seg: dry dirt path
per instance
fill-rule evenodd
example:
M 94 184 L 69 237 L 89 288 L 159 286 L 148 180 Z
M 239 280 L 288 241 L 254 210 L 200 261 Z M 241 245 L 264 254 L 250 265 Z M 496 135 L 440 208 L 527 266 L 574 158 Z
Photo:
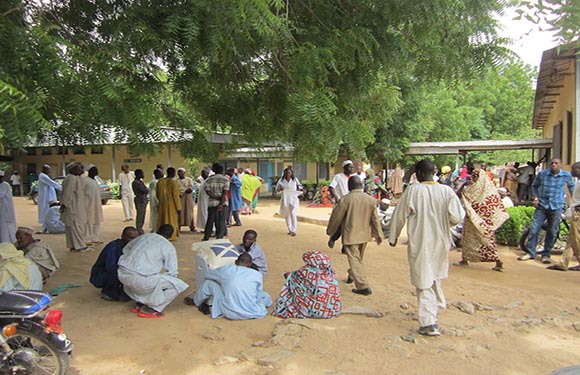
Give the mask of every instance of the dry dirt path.
M 61 263 L 61 268 L 46 286 L 47 290 L 64 283 L 81 283 L 82 287 L 67 289 L 54 299 L 54 306 L 64 310 L 64 328 L 76 346 L 69 374 L 204 374 L 349 374 L 528 374 L 548 374 L 554 369 L 580 363 L 580 331 L 580 304 L 577 295 L 580 273 L 548 271 L 539 263 L 515 261 L 515 249 L 501 248 L 507 272 L 499 273 L 491 271 L 492 264 L 478 264 L 465 268 L 451 267 L 449 278 L 442 283 L 448 302 L 464 302 L 467 310 L 476 302 L 480 309 L 470 314 L 451 306 L 439 316 L 444 333 L 440 338 L 424 338 L 416 335 L 416 299 L 409 281 L 405 247 L 370 244 L 365 262 L 374 293 L 370 297 L 356 296 L 344 282 L 347 266 L 346 258 L 334 250 L 326 249 L 325 227 L 301 222 L 296 237 L 289 237 L 283 219 L 274 217 L 278 202 L 260 200 L 260 213 L 242 217 L 243 227 L 231 227 L 229 238 L 234 242 L 240 240 L 244 230 L 252 228 L 259 233 L 258 241 L 267 255 L 269 273 L 265 280 L 265 289 L 275 299 L 283 282 L 282 273 L 302 266 L 301 256 L 306 250 L 319 249 L 327 251 L 341 280 L 344 308 L 365 307 L 384 314 L 379 318 L 348 314 L 332 320 L 297 320 L 285 321 L 269 316 L 264 319 L 247 321 L 212 320 L 182 302 L 184 295 L 178 297 L 166 310 L 166 318 L 154 320 L 142 319 L 129 312 L 131 303 L 105 302 L 99 298 L 99 292 L 87 281 L 90 269 L 102 246 L 92 253 L 72 254 L 65 250 L 64 235 L 36 235 L 51 244 Z M 194 292 L 194 256 L 190 244 L 201 239 L 201 235 L 183 232 L 175 244 L 179 256 L 180 277 L 192 287 L 185 293 Z M 102 227 L 101 239 L 106 242 L 118 237 L 123 227 L 121 202 L 112 201 L 104 207 L 105 222 Z M 15 198 L 18 224 L 39 228 L 36 222 L 36 207 L 26 198 Z M 301 207 L 300 215 L 321 220 L 328 216 L 328 210 Z M 457 261 L 460 254 L 452 251 L 451 261 Z

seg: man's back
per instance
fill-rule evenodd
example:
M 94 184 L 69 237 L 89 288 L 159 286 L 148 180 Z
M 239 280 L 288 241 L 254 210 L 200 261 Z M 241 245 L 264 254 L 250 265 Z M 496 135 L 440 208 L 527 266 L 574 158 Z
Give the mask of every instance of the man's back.
M 342 225 L 343 245 L 358 244 L 368 242 L 374 237 L 381 237 L 381 229 L 376 208 L 376 199 L 364 193 L 362 189 L 354 189 L 340 200 L 334 209 L 331 216 L 327 230 L 327 235 L 332 235 L 338 228 L 341 223 Z
M 123 250 L 123 254 L 120 258 L 118 264 L 120 269 L 124 268 L 144 276 L 159 274 L 162 268 L 166 268 L 168 275 L 176 276 L 177 272 L 177 258 L 175 249 L 171 243 L 162 236 L 155 233 L 150 233 L 141 235 L 127 244 Z

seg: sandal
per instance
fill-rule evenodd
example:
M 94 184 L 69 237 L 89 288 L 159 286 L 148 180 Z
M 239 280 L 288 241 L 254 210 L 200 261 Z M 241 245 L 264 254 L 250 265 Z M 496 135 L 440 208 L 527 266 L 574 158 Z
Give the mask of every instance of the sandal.
M 491 269 L 494 271 L 503 272 L 504 270 L 503 264 L 502 266 L 495 266 Z
M 460 267 L 465 266 L 469 266 L 469 262 L 465 260 L 461 260 L 461 261 L 453 263 L 452 265 L 454 266 L 458 266 Z
M 137 316 L 143 318 L 151 318 L 153 319 L 166 317 L 165 316 L 164 314 L 160 312 L 155 311 L 151 313 L 140 312 Z

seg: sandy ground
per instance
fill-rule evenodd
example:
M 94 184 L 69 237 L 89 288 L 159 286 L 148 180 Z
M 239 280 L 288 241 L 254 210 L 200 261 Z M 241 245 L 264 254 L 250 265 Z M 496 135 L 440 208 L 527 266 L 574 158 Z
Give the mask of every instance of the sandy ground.
M 64 310 L 64 329 L 76 346 L 69 374 L 343 374 L 548 374 L 555 369 L 580 363 L 580 303 L 576 296 L 580 273 L 548 271 L 538 262 L 516 262 L 517 249 L 501 248 L 507 272 L 500 273 L 491 271 L 492 264 L 476 264 L 466 268 L 450 267 L 450 277 L 442 283 L 448 302 L 477 303 L 480 308 L 472 315 L 452 306 L 441 312 L 439 322 L 444 334 L 438 338 L 426 338 L 414 334 L 417 327 L 414 290 L 409 281 L 405 247 L 369 244 L 365 263 L 374 293 L 368 297 L 353 294 L 345 282 L 347 259 L 336 250 L 327 249 L 324 226 L 300 222 L 297 237 L 289 237 L 283 219 L 274 217 L 278 203 L 272 200 L 261 200 L 258 214 L 242 217 L 243 227 L 231 227 L 229 238 L 235 243 L 241 239 L 244 230 L 252 228 L 259 232 L 258 240 L 267 255 L 269 273 L 265 280 L 265 289 L 275 301 L 283 281 L 282 273 L 302 266 L 301 256 L 306 250 L 319 249 L 327 251 L 341 280 L 342 297 L 345 308 L 366 307 L 385 315 L 379 318 L 351 314 L 328 320 L 283 320 L 270 316 L 260 320 L 244 321 L 213 320 L 182 302 L 185 295 L 194 291 L 194 256 L 190 244 L 201 239 L 201 235 L 183 232 L 175 244 L 179 258 L 180 277 L 192 287 L 167 307 L 164 319 L 141 319 L 130 312 L 131 303 L 105 302 L 99 298 L 99 291 L 88 282 L 90 269 L 102 246 L 92 253 L 71 254 L 64 247 L 64 235 L 37 235 L 52 246 L 61 262 L 61 268 L 46 285 L 47 291 L 63 283 L 81 283 L 82 287 L 67 289 L 55 298 L 53 306 Z M 104 208 L 105 222 L 102 227 L 101 239 L 106 242 L 118 237 L 124 226 L 120 201 L 110 201 Z M 38 228 L 36 205 L 24 198 L 15 198 L 18 224 Z M 319 220 L 328 219 L 328 210 L 302 207 L 300 215 Z M 453 250 L 450 261 L 457 261 L 461 254 Z

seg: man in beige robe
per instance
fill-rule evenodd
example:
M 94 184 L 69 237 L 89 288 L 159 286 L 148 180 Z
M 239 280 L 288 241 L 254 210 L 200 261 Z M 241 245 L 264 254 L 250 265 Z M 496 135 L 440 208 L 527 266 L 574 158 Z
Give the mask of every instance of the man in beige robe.
M 365 272 L 363 264 L 363 260 L 367 242 L 374 238 L 377 244 L 381 245 L 382 239 L 381 235 L 382 231 L 377 210 L 377 200 L 364 193 L 363 188 L 363 184 L 359 176 L 353 175 L 348 180 L 348 184 L 349 194 L 342 197 L 338 202 L 334 208 L 327 227 L 327 235 L 332 236 L 340 229 L 344 246 L 350 267 L 348 271 L 349 276 L 346 283 L 355 283 L 356 289 L 352 289 L 352 292 L 363 295 L 368 295 L 372 294 Z
M 69 173 L 63 181 L 62 187 L 63 191 L 61 199 L 61 218 L 65 225 L 66 245 L 72 252 L 86 252 L 94 250 L 86 245 L 86 227 L 87 223 L 86 204 L 86 196 L 84 192 L 84 183 L 81 176 L 84 172 L 82 164 L 78 163 L 73 163 L 69 168 Z
M 98 174 L 98 170 L 96 166 L 92 165 L 89 165 L 88 173 L 88 177 L 82 179 L 84 185 L 84 189 L 86 197 L 85 204 L 86 202 L 86 214 L 87 218 L 86 235 L 87 242 L 98 244 L 103 242 L 99 240 L 100 232 L 100 226 L 103 221 L 103 215 L 101 197 L 98 183 L 95 178 Z
M 441 286 L 441 279 L 446 278 L 448 274 L 449 262 L 448 255 L 451 244 L 451 238 L 450 229 L 461 222 L 465 214 L 459 199 L 451 187 L 433 181 L 434 165 L 430 160 L 422 160 L 416 164 L 415 169 L 419 183 L 411 185 L 407 188 L 398 202 L 391 224 L 389 242 L 394 247 L 407 220 L 408 246 L 407 254 L 410 267 L 411 283 L 416 287 L 418 302 L 419 333 L 428 336 L 440 336 L 437 322 L 438 308 L 446 308 L 446 302 Z
M 28 258 L 34 262 L 38 267 L 42 276 L 43 284 L 46 283 L 47 279 L 59 268 L 59 263 L 51 248 L 44 242 L 33 237 L 33 229 L 26 227 L 19 227 L 16 233 L 17 245 L 16 243 L 18 249 L 23 251 L 26 258 Z
M 191 232 L 196 232 L 194 217 L 194 206 L 195 204 L 193 199 L 194 183 L 192 178 L 185 176 L 185 168 L 178 168 L 178 177 L 176 180 L 178 185 L 181 202 L 181 209 L 179 221 L 179 226 L 188 226 Z

